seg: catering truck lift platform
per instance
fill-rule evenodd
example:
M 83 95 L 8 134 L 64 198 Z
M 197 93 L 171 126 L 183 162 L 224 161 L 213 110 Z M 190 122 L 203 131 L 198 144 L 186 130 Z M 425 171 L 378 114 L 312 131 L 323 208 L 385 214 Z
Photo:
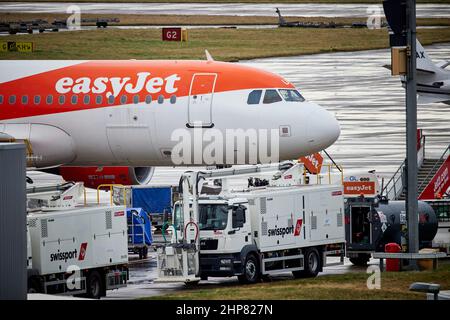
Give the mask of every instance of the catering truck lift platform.
M 285 271 L 291 271 L 295 277 L 315 277 L 327 264 L 327 256 L 336 255 L 340 257 L 339 265 L 343 263 L 345 247 L 344 206 L 342 185 L 304 185 L 303 164 L 278 165 L 278 172 L 267 186 L 253 187 L 238 191 L 228 191 L 226 187 L 226 177 L 256 173 L 276 169 L 272 166 L 255 165 L 248 168 L 190 172 L 184 173 L 180 180 L 181 201 L 175 204 L 174 221 L 172 243 L 158 250 L 158 265 L 159 281 L 181 281 L 187 283 L 196 283 L 201 279 L 217 276 L 237 276 L 241 283 L 254 283 L 264 276 Z M 209 178 L 222 178 L 222 192 L 218 195 L 209 195 L 201 194 L 200 183 Z
M 27 188 L 28 193 L 27 238 L 28 250 L 28 293 L 36 293 L 78 295 L 90 298 L 99 298 L 106 295 L 106 291 L 126 286 L 128 278 L 127 220 L 124 206 L 80 205 L 75 202 L 83 188 L 82 184 L 67 183 L 62 185 L 34 187 Z

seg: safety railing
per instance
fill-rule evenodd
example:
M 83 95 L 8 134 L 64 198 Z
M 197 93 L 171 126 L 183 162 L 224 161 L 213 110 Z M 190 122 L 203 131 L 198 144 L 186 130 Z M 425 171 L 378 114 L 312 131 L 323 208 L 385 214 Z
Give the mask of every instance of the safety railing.
M 404 189 L 404 175 L 406 163 L 406 159 L 405 159 L 391 178 L 382 189 L 381 194 L 391 200 L 396 200 L 403 193 Z M 422 134 L 420 141 L 420 146 L 418 152 L 418 167 L 422 167 L 421 166 L 425 157 L 425 148 L 426 136 Z
M 324 173 L 312 174 L 308 175 L 307 169 L 303 166 L 303 171 L 304 179 L 306 176 L 316 176 L 316 184 L 322 184 L 322 183 L 324 179 L 328 181 L 328 184 L 332 184 L 337 182 L 333 181 L 333 177 L 339 175 L 340 177 L 340 183 L 343 184 L 344 180 L 344 171 L 343 166 L 340 166 L 335 163 L 331 163 L 329 164 L 323 164 L 322 167 L 326 167 L 326 173 Z M 334 168 L 338 170 L 338 172 L 333 172 Z M 311 183 L 310 181 L 309 184 Z
M 100 189 L 103 188 L 108 187 L 110 191 L 110 204 L 111 206 L 114 204 L 113 197 L 113 187 L 122 187 L 123 192 L 124 196 L 124 205 L 126 208 L 126 193 L 127 191 L 123 184 L 100 184 L 97 188 L 97 202 L 99 205 L 100 201 Z M 86 199 L 86 194 L 85 197 Z

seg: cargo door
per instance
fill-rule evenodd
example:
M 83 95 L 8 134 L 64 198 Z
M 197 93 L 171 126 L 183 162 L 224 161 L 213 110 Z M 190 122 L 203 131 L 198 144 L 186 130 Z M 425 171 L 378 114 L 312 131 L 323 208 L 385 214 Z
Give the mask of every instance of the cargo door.
M 150 110 L 144 106 L 134 107 L 120 107 L 105 108 L 106 116 L 106 130 L 108 143 L 115 160 L 122 162 L 127 162 L 130 164 L 139 163 L 146 160 L 156 159 L 157 152 L 154 149 L 150 133 L 149 125 L 151 118 Z
M 196 126 L 201 127 L 213 127 L 212 116 L 212 104 L 217 74 L 213 73 L 197 73 L 193 75 L 189 94 L 188 115 L 188 121 L 187 126 L 192 128 Z

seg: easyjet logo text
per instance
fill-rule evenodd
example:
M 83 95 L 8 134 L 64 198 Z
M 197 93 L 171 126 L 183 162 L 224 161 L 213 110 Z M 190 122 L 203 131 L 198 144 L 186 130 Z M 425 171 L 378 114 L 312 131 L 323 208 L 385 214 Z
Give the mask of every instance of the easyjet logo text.
M 181 79 L 176 73 L 164 78 L 160 77 L 151 77 L 151 73 L 147 72 L 138 72 L 134 80 L 130 77 L 98 77 L 94 79 L 89 77 L 82 77 L 76 78 L 68 77 L 64 77 L 58 80 L 55 85 L 56 91 L 61 94 L 73 93 L 74 94 L 87 94 L 91 93 L 98 94 L 106 94 L 108 97 L 112 95 L 116 97 L 122 92 L 130 94 L 136 94 L 144 92 L 154 94 L 162 91 L 168 94 L 171 94 L 177 92 L 176 82 Z

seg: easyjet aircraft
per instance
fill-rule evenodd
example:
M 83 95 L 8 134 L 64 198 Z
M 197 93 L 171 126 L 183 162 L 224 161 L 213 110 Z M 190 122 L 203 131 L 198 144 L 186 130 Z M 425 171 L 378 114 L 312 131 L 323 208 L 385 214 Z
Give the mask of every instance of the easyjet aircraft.
M 172 132 L 180 127 L 190 131 L 197 126 L 221 130 L 225 138 L 225 129 L 275 129 L 279 131 L 279 160 L 298 158 L 326 148 L 336 141 L 340 133 L 338 122 L 332 114 L 316 104 L 306 101 L 293 85 L 278 75 L 239 64 L 209 61 L 24 61 L 0 61 L 0 136 L 4 139 L 26 140 L 31 154 L 29 164 L 32 168 L 41 169 L 61 166 L 60 174 L 67 180 L 84 181 L 90 187 L 103 182 L 126 183 L 147 183 L 151 177 L 154 166 L 172 166 L 171 150 L 177 142 L 171 139 Z M 246 144 L 233 151 L 248 154 L 251 146 Z M 227 164 L 225 158 L 217 164 Z

